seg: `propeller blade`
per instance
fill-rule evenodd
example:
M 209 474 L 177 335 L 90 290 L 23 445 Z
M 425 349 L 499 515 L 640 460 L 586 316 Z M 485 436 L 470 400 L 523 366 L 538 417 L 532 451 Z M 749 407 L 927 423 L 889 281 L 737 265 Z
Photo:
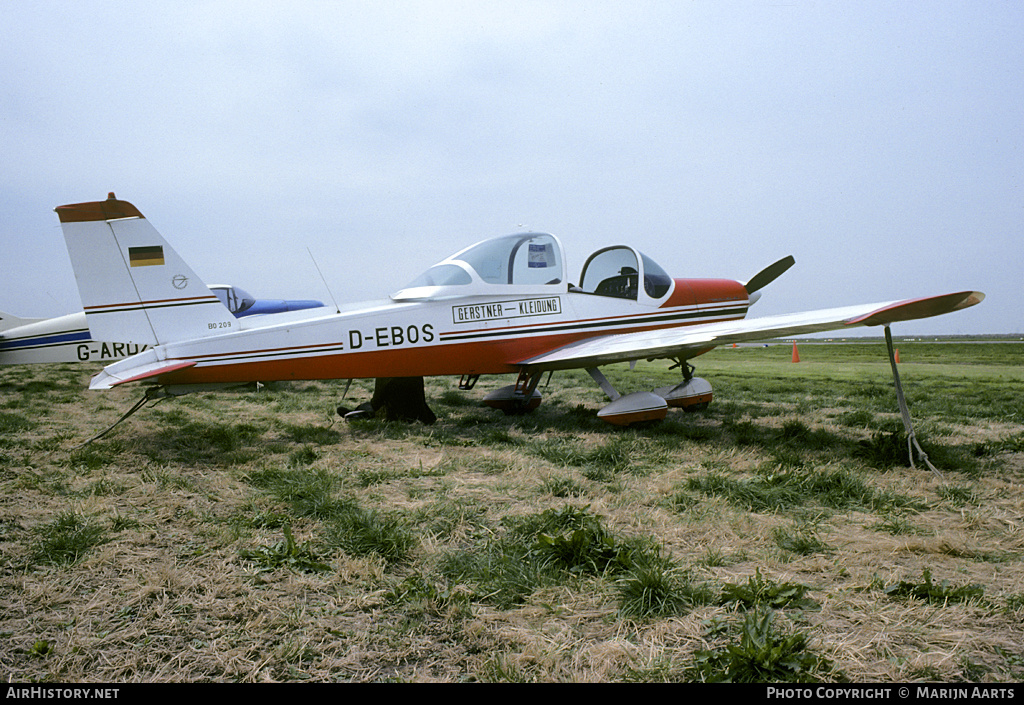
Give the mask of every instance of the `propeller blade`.
M 748 293 L 751 294 L 761 289 L 773 281 L 795 264 L 795 260 L 793 256 L 788 256 L 770 265 L 758 273 L 744 285 Z

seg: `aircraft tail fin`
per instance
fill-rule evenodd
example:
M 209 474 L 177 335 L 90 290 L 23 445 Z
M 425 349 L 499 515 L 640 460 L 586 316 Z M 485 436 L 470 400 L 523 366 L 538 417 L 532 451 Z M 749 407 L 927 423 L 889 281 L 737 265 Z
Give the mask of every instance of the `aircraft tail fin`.
M 21 318 L 0 310 L 0 332 L 25 325 L 38 322 L 44 319 L 36 318 Z
M 64 205 L 56 208 L 68 249 L 92 337 L 99 340 L 118 340 L 153 346 L 175 341 L 194 339 L 239 329 L 238 321 L 136 208 L 129 202 L 118 200 L 112 192 L 106 201 Z

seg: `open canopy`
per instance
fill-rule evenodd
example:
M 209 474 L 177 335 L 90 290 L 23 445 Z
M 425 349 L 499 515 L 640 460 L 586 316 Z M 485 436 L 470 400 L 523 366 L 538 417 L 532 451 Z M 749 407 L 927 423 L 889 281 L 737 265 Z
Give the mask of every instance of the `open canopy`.
M 651 303 L 661 300 L 673 290 L 674 283 L 671 277 L 655 262 L 647 256 L 631 247 L 620 245 L 601 249 L 590 255 L 582 269 L 579 290 L 586 293 Z

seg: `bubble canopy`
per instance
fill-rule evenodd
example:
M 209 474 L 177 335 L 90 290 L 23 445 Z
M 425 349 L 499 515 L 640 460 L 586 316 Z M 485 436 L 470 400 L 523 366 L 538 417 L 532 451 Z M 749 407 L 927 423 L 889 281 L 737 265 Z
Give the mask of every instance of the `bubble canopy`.
M 555 236 L 544 233 L 522 233 L 488 239 L 457 252 L 428 269 L 392 296 L 393 300 L 429 299 L 476 294 L 504 294 L 526 292 L 566 290 L 565 261 L 561 244 Z

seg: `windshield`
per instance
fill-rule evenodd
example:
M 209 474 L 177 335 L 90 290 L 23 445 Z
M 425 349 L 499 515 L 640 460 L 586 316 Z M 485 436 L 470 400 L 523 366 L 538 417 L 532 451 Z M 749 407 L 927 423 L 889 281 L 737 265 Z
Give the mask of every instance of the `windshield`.
M 672 285 L 672 279 L 661 267 L 647 256 L 641 253 L 644 266 L 644 285 L 646 293 L 653 299 L 658 299 L 667 294 Z
M 594 253 L 584 266 L 580 286 L 583 291 L 600 295 L 621 298 L 637 299 L 637 281 L 639 266 L 636 255 L 630 248 L 620 247 L 613 247 Z
M 453 264 L 440 264 L 432 267 L 408 284 L 405 288 L 458 285 L 466 285 L 472 282 L 470 274 L 462 268 Z
M 231 312 L 236 315 L 245 311 L 252 307 L 255 302 L 254 297 L 244 290 L 238 287 L 223 285 L 210 285 L 209 288 Z

